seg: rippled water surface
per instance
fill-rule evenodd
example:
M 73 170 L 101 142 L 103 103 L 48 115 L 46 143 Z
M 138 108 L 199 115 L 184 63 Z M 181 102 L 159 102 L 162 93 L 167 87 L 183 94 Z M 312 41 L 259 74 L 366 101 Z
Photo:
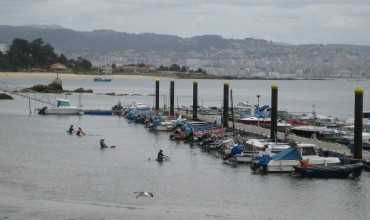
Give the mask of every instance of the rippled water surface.
M 28 115 L 28 100 L 16 97 L 15 101 L 0 101 L 0 219 L 95 219 L 244 219 L 370 219 L 370 174 L 365 172 L 359 180 L 333 180 L 297 179 L 286 174 L 261 176 L 252 174 L 247 166 L 231 167 L 222 163 L 221 159 L 185 144 L 170 141 L 167 134 L 154 134 L 147 131 L 142 125 L 129 124 L 124 118 L 95 116 L 67 116 L 67 117 Z M 280 88 L 280 106 L 295 111 L 311 111 L 313 103 L 320 112 L 350 117 L 353 107 L 353 90 L 357 84 L 362 84 L 369 90 L 369 82 L 342 81 L 277 81 Z M 111 83 L 96 84 L 88 80 L 64 80 L 65 87 L 73 89 L 79 87 L 91 88 L 98 92 L 136 92 L 148 94 L 153 92 L 153 80 L 115 80 Z M 262 102 L 268 102 L 270 81 L 231 81 L 237 100 L 248 100 L 255 104 L 255 94 L 262 94 Z M 153 97 L 115 97 L 99 95 L 83 95 L 82 102 L 86 107 L 111 107 L 119 100 L 127 102 L 138 99 L 151 105 Z M 209 80 L 199 80 L 201 98 L 205 104 L 219 103 L 221 99 L 221 88 L 223 81 Z M 179 96 L 179 104 L 188 104 L 192 100 L 186 96 L 191 95 L 191 80 L 176 80 L 176 92 Z M 47 82 L 47 79 L 16 79 L 4 78 L 11 87 L 24 87 L 40 82 Z M 87 135 L 81 138 L 67 135 L 65 131 L 70 124 L 83 127 Z M 159 148 L 163 148 L 172 160 L 160 165 L 152 160 Z M 152 191 L 155 195 L 154 199 L 144 198 L 136 199 L 133 191 Z M 107 143 L 118 148 L 101 151 L 98 144 L 99 138 L 105 138 Z M 166 94 L 168 90 L 168 81 L 161 81 L 161 93 Z M 72 95 L 71 100 L 76 104 L 79 97 Z M 368 99 L 365 99 L 365 106 L 369 107 Z M 49 99 L 54 99 L 56 95 L 50 95 Z M 39 107 L 34 102 L 32 108 Z

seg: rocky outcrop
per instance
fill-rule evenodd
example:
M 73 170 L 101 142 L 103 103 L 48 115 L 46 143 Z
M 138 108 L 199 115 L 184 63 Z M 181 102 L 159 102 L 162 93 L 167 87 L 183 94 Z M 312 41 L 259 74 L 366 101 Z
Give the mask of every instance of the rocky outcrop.
M 15 99 L 11 96 L 5 93 L 0 93 L 0 100 L 12 100 Z
M 91 89 L 78 88 L 72 91 L 70 92 L 79 93 L 93 93 L 93 90 Z
M 31 87 L 23 89 L 22 92 L 32 92 L 49 93 L 63 93 L 64 91 L 61 85 L 59 84 L 53 83 L 51 83 L 47 85 L 39 84 L 35 85 Z

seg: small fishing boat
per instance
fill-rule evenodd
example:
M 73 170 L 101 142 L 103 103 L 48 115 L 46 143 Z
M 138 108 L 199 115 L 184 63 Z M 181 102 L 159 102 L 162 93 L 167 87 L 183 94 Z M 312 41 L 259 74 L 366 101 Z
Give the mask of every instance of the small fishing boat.
M 335 165 L 340 164 L 341 160 L 337 157 L 330 157 L 320 156 L 315 149 L 317 145 L 302 143 L 296 146 L 290 147 L 273 156 L 268 158 L 261 156 L 258 161 L 252 164 L 252 169 L 256 169 L 263 168 L 268 172 L 290 172 L 294 171 L 294 166 L 300 166 L 300 161 L 305 160 L 309 161 L 310 164 L 315 165 Z
M 347 135 L 349 136 L 344 136 L 337 142 L 339 142 L 346 145 L 351 149 L 353 149 L 354 145 L 354 136 L 352 135 Z M 364 150 L 370 150 L 370 133 L 368 132 L 362 132 L 362 145 Z
M 279 153 L 284 150 L 289 148 L 291 146 L 287 143 L 279 142 L 275 142 L 270 139 L 250 139 L 246 141 L 247 148 L 248 147 L 254 151 L 258 152 L 263 150 L 266 146 L 267 148 L 271 154 L 271 156 L 275 155 L 275 154 Z
M 94 82 L 111 82 L 112 80 L 112 78 L 108 78 L 103 76 L 99 76 L 94 78 Z
M 200 107 L 198 111 L 199 114 L 202 115 L 217 115 L 219 112 L 217 108 L 218 107 Z
M 152 131 L 172 131 L 176 128 L 181 126 L 184 122 L 185 124 L 186 119 L 183 119 L 181 115 L 180 114 L 178 118 L 163 117 L 163 116 L 156 115 L 152 117 L 151 117 L 149 121 L 151 121 L 147 124 L 148 126 L 147 127 Z
M 366 162 L 365 164 L 364 162 L 364 170 L 368 172 L 370 172 L 370 162 Z
M 243 101 L 245 102 L 239 102 L 233 109 L 235 112 L 236 118 L 244 118 L 251 117 L 253 114 L 253 107 L 250 105 L 249 105 L 247 101 Z
M 323 178 L 340 178 L 357 177 L 361 175 L 361 172 L 363 168 L 363 163 L 356 163 L 352 164 L 347 164 L 331 165 L 327 166 L 323 165 L 303 166 L 294 166 L 294 173 L 302 177 Z
M 125 108 L 120 101 L 118 103 L 111 108 L 112 112 L 113 115 L 117 115 L 121 116 L 123 113 L 125 109 Z
M 56 107 L 48 107 L 46 106 L 41 109 L 40 109 L 38 113 L 42 115 L 81 115 L 84 113 L 82 109 L 78 107 L 74 106 L 71 106 L 70 101 L 66 99 L 57 99 L 57 102 Z
M 314 138 L 326 140 L 336 140 L 340 139 L 343 133 L 336 129 L 333 129 L 321 126 L 295 126 L 297 127 L 293 127 L 290 129 L 292 133 L 296 134 L 296 135 L 308 138 Z
M 239 121 L 241 123 L 250 125 L 263 126 L 270 126 L 271 124 L 271 119 L 269 118 L 265 118 L 257 117 L 253 116 L 253 117 L 240 118 Z

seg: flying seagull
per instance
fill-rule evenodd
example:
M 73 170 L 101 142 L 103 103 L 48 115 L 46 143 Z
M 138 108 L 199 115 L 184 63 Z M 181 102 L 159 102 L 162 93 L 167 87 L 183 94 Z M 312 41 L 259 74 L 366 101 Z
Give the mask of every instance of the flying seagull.
M 145 197 L 149 197 L 153 198 L 154 196 L 154 194 L 150 192 L 145 192 L 141 191 L 143 192 L 134 192 L 136 195 L 136 199 L 142 196 Z

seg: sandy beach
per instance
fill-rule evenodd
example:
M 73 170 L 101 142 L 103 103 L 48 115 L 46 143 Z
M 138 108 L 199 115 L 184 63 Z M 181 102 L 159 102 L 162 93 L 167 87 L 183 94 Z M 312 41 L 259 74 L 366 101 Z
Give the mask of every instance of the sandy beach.
M 56 77 L 57 73 L 53 72 L 0 72 L 0 79 L 3 78 L 48 78 L 52 79 Z M 160 76 L 140 75 L 105 75 L 114 79 L 141 79 L 146 80 L 151 79 L 155 80 L 156 79 L 172 79 L 169 77 Z M 98 75 L 79 74 L 67 73 L 59 73 L 59 77 L 63 79 L 92 79 Z

